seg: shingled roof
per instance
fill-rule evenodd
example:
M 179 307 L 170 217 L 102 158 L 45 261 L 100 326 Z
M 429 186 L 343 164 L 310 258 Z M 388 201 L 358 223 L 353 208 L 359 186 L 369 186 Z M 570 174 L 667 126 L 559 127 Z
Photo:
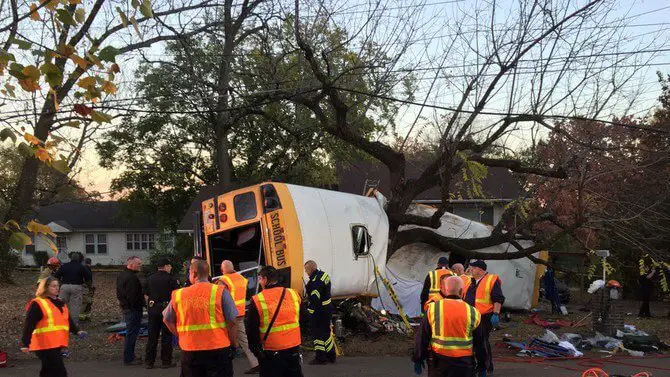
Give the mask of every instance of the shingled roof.
M 64 202 L 54 204 L 40 208 L 36 218 L 43 224 L 48 224 L 53 222 L 73 231 L 82 230 L 106 230 L 147 229 L 157 229 L 157 222 L 155 217 L 149 215 L 135 216 L 123 216 L 121 203 L 116 201 L 92 201 L 88 202 Z
M 365 180 L 379 181 L 378 190 L 387 196 L 390 191 L 390 175 L 387 167 L 379 163 L 367 161 L 360 161 L 350 165 L 337 167 L 337 174 L 340 191 L 360 195 L 364 194 Z M 517 198 L 522 188 L 507 168 L 489 168 L 487 177 L 482 180 L 482 189 L 487 198 L 470 198 L 466 193 L 462 193 L 463 199 L 470 200 L 476 199 L 499 200 L 512 200 Z M 418 178 L 427 166 L 426 162 L 408 161 L 406 167 L 406 178 Z M 416 201 L 440 200 L 439 187 L 434 187 L 416 196 Z

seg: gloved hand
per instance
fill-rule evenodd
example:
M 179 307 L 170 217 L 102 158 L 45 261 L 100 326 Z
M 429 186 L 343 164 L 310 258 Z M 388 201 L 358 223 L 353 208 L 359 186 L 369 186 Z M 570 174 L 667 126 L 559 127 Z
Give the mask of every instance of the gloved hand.
M 421 361 L 419 362 L 415 362 L 414 365 L 414 370 L 415 374 L 420 375 L 422 374 L 423 370 L 425 367 L 425 361 Z
M 500 319 L 499 314 L 494 313 L 491 318 L 490 322 L 494 328 L 497 328 L 500 323 Z
M 88 337 L 88 333 L 85 331 L 79 331 L 77 334 L 80 339 L 86 339 Z

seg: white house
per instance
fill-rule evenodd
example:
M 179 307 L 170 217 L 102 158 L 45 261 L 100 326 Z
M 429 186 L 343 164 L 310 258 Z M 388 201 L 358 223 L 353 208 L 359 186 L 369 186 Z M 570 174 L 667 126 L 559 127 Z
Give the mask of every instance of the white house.
M 121 203 L 113 201 L 90 202 L 63 202 L 40 208 L 36 219 L 41 223 L 48 225 L 57 236 L 55 241 L 59 250 L 58 258 L 65 261 L 67 253 L 75 251 L 80 252 L 87 258 L 91 258 L 93 265 L 121 265 L 131 256 L 138 256 L 144 259 L 148 259 L 150 253 L 158 248 L 160 243 L 168 248 L 173 246 L 174 240 L 172 235 L 164 235 L 158 230 L 156 219 L 141 213 L 129 216 L 121 211 Z M 53 252 L 44 239 L 40 237 L 34 237 L 32 245 L 27 246 L 22 254 L 22 261 L 24 265 L 35 265 L 32 252 L 39 251 L 46 251 L 53 257 Z

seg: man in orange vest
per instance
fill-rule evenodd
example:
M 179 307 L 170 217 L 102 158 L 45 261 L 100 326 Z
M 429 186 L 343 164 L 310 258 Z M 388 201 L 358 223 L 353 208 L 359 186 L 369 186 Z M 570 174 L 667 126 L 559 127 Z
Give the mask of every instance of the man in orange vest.
M 501 287 L 502 283 L 500 279 L 497 275 L 487 273 L 487 266 L 485 262 L 480 259 L 469 264 L 472 270 L 472 277 L 465 287 L 464 299 L 468 304 L 473 305 L 482 314 L 482 324 L 476 329 L 474 340 L 475 353 L 477 361 L 477 369 L 479 377 L 485 377 L 489 374 L 493 373 L 493 366 L 492 353 L 489 338 L 491 331 L 500 324 L 500 312 L 505 299 Z
M 259 364 L 257 359 L 249 349 L 248 344 L 244 321 L 246 312 L 246 297 L 248 284 L 248 280 L 240 274 L 235 271 L 233 263 L 228 260 L 224 260 L 221 264 L 221 271 L 222 275 L 217 283 L 223 285 L 230 293 L 238 311 L 238 315 L 235 321 L 236 322 L 238 331 L 237 336 L 238 342 L 245 354 L 250 364 L 251 368 L 244 373 L 246 374 L 259 374 Z
M 179 345 L 182 351 L 181 364 L 181 377 L 204 377 L 208 376 L 225 377 L 233 377 L 232 354 L 231 346 L 237 347 L 237 325 L 235 321 L 238 315 L 235 304 L 229 292 L 222 286 L 209 283 L 208 278 L 210 269 L 208 263 L 203 260 L 198 260 L 190 265 L 189 278 L 191 286 L 173 291 L 171 301 L 163 313 L 165 324 L 173 334 L 177 334 Z
M 457 263 L 453 265 L 452 265 L 451 269 L 454 273 L 455 275 L 460 277 L 463 281 L 464 282 L 464 286 L 466 286 L 470 283 L 471 276 L 465 274 L 465 270 L 463 265 L 461 263 Z
M 415 365 L 415 373 L 421 375 L 427 359 L 430 363 L 428 377 L 471 377 L 474 365 L 473 354 L 473 330 L 479 326 L 481 318 L 479 313 L 475 308 L 461 300 L 463 292 L 463 283 L 460 278 L 453 276 L 443 276 L 441 282 L 446 295 L 444 299 L 429 303 L 426 314 L 421 324 L 421 330 L 415 334 L 415 347 L 412 359 Z
M 260 270 L 258 278 L 262 291 L 253 297 L 247 316 L 247 333 L 249 346 L 260 362 L 260 377 L 303 377 L 301 366 L 302 358 L 299 348 L 301 343 L 301 337 L 299 320 L 300 310 L 300 296 L 292 289 L 282 287 L 279 283 L 279 273 L 273 266 L 265 266 Z
M 422 308 L 428 300 L 431 295 L 438 294 L 440 291 L 440 283 L 442 275 L 453 275 L 452 271 L 448 267 L 448 261 L 446 257 L 441 257 L 438 259 L 437 268 L 429 272 L 425 278 L 423 288 L 420 296 L 421 304 Z

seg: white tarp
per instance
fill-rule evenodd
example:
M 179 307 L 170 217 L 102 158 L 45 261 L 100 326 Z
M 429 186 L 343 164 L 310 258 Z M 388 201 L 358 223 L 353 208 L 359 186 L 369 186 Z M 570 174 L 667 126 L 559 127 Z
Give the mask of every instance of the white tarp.
M 386 277 L 393 284 L 393 288 L 401 303 L 406 314 L 410 316 L 420 316 L 420 295 L 427 272 L 435 268 L 439 256 L 448 256 L 448 253 L 441 253 L 432 246 L 424 244 L 412 244 L 399 249 L 388 262 Z M 499 275 L 502 281 L 503 292 L 506 298 L 504 306 L 513 309 L 530 309 L 535 285 L 535 277 L 536 267 L 534 263 L 525 258 L 515 260 L 487 261 L 488 272 Z M 490 234 L 493 228 L 487 225 L 469 220 L 446 212 L 441 218 L 442 224 L 436 231 L 445 236 L 465 238 L 473 238 L 484 237 Z M 373 307 L 378 310 L 384 307 L 393 314 L 398 312 L 382 283 L 380 281 L 380 298 L 373 300 Z M 500 253 L 516 251 L 511 245 L 503 244 L 479 250 L 490 253 Z M 435 210 L 429 207 L 421 206 L 416 206 L 410 209 L 409 213 L 425 216 L 430 216 Z M 526 247 L 533 244 L 527 242 L 522 242 L 522 246 Z M 412 227 L 408 226 L 400 229 L 408 229 Z

